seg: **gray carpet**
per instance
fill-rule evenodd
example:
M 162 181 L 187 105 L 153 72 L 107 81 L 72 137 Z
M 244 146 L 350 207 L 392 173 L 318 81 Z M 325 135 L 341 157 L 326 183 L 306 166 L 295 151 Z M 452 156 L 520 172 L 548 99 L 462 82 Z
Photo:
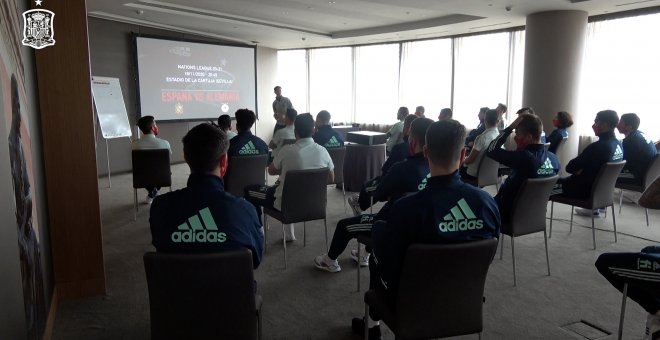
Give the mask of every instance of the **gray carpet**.
M 568 232 L 569 207 L 556 204 L 554 228 L 549 247 L 552 276 L 547 277 L 542 233 L 516 238 L 517 287 L 513 287 L 510 239 L 505 238 L 504 259 L 499 261 L 499 253 L 490 268 L 486 286 L 484 312 L 484 339 L 615 339 L 622 295 L 597 273 L 593 264 L 599 253 L 613 251 L 637 251 L 660 240 L 660 211 L 650 211 L 651 227 L 646 226 L 642 209 L 631 203 L 624 203 L 622 215 L 616 214 L 619 236 L 618 243 L 614 243 L 611 213 L 605 219 L 597 219 L 597 251 L 592 250 L 589 218 L 575 216 L 573 232 Z M 333 274 L 316 270 L 312 263 L 313 257 L 325 252 L 323 222 L 307 223 L 307 247 L 302 247 L 302 224 L 296 226 L 298 240 L 288 247 L 288 269 L 284 271 L 280 223 L 272 223 L 268 235 L 268 250 L 260 267 L 255 274 L 264 303 L 264 339 L 358 339 L 350 331 L 350 319 L 363 313 L 362 297 L 368 282 L 368 270 L 362 270 L 362 293 L 356 292 L 356 265 L 345 252 L 340 258 L 341 272 Z M 133 194 L 130 173 L 112 177 L 112 188 L 107 188 L 107 178 L 100 178 L 101 205 L 107 284 L 107 296 L 63 301 L 58 308 L 54 336 L 57 340 L 89 339 L 150 339 L 148 295 L 142 260 L 143 253 L 153 250 L 148 225 L 148 206 L 141 203 L 137 221 L 133 221 Z M 647 314 L 636 304 L 629 300 L 624 331 L 624 339 L 641 339 Z M 337 221 L 346 216 L 340 190 L 328 187 L 328 229 L 330 239 Z M 173 167 L 174 190 L 185 186 L 188 172 L 187 166 L 181 164 Z M 606 336 L 586 327 L 577 327 L 585 335 L 578 335 L 562 327 L 583 321 L 611 334 Z M 384 327 L 385 339 L 394 339 L 393 335 Z M 145 191 L 139 191 L 139 199 L 144 201 Z M 475 335 L 460 338 L 477 339 Z

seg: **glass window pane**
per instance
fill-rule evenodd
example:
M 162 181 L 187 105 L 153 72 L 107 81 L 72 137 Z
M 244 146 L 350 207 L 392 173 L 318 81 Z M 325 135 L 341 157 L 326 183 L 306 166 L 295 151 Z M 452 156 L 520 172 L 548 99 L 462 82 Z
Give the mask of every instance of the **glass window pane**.
M 412 114 L 418 105 L 425 106 L 425 116 L 435 120 L 438 116 L 441 109 L 451 106 L 452 58 L 451 39 L 442 39 L 403 43 L 399 92 L 401 105 L 408 107 Z
M 352 57 L 352 51 L 350 47 L 338 48 L 314 49 L 310 50 L 310 70 L 309 74 L 310 90 L 310 112 L 315 116 L 320 110 L 325 110 L 330 111 L 333 123 L 343 122 L 348 123 L 352 122 L 352 111 L 353 103 L 352 96 L 353 92 Z
M 308 112 L 307 93 L 307 69 L 306 50 L 287 50 L 285 51 L 278 51 L 278 68 L 276 85 L 282 86 L 282 95 L 290 99 L 295 109 L 299 112 Z
M 355 115 L 357 123 L 373 123 L 392 124 L 396 122 L 396 114 L 398 106 L 399 44 L 394 44 L 363 46 L 355 48 L 355 79 L 356 85 L 355 94 L 356 107 Z

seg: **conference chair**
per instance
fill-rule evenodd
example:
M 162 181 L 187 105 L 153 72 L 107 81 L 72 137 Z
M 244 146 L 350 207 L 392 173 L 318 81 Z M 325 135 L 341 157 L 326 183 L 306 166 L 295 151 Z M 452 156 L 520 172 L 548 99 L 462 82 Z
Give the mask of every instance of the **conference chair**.
M 262 339 L 261 314 L 262 297 L 255 295 L 255 285 L 253 273 L 253 262 L 250 250 L 242 248 L 214 253 L 198 254 L 173 254 L 149 252 L 143 257 L 147 280 L 149 296 L 152 340 L 199 339 Z
M 344 167 L 344 161 L 346 152 L 346 148 L 342 146 L 343 147 L 331 148 L 326 148 L 332 160 L 334 167 L 334 181 L 327 184 L 334 184 L 341 185 L 342 187 L 343 198 L 345 211 L 346 213 L 346 198 L 345 187 L 343 183 Z
M 623 198 L 623 190 L 627 190 L 642 193 L 651 185 L 656 178 L 660 177 L 660 154 L 656 154 L 653 158 L 645 172 L 645 174 L 642 183 L 639 185 L 636 184 L 622 183 L 617 182 L 614 187 L 620 189 L 620 198 L 619 203 L 620 205 L 619 214 L 621 213 Z M 645 207 L 646 221 L 647 226 L 649 226 L 648 209 Z
M 323 219 L 325 228 L 325 233 L 326 253 L 328 249 L 328 240 L 326 215 L 327 197 L 327 186 L 328 168 L 323 168 L 319 169 L 293 170 L 286 172 L 284 185 L 282 193 L 282 198 L 281 211 L 263 207 L 265 232 L 268 228 L 268 223 L 267 216 L 271 216 L 282 223 L 282 230 L 284 253 L 284 259 L 285 269 L 287 269 L 287 252 L 284 228 L 285 224 L 289 224 L 303 222 L 303 245 L 306 246 L 306 221 L 318 220 Z
M 172 184 L 171 180 L 170 157 L 170 149 L 143 149 L 141 150 L 132 150 L 132 166 L 134 197 L 134 219 L 136 221 L 138 209 L 137 189 L 151 187 L 170 187 L 170 192 Z
M 497 238 L 457 244 L 414 244 L 408 247 L 404 260 L 396 298 L 392 301 L 382 289 L 370 290 L 365 293 L 365 339 L 368 339 L 367 315 L 378 316 L 393 332 L 397 339 L 419 339 L 440 338 L 483 332 L 483 296 L 485 282 L 488 270 L 497 249 Z
M 477 180 L 463 179 L 467 183 L 483 188 L 490 185 L 495 185 L 499 191 L 499 170 L 500 164 L 496 161 L 484 154 L 480 159 L 479 166 L 477 172 Z M 485 150 L 481 151 L 485 153 Z
M 253 184 L 265 184 L 265 170 L 268 158 L 268 154 L 263 154 L 261 155 L 237 156 L 231 157 L 228 162 L 228 168 L 224 178 L 225 191 L 230 193 L 237 197 L 244 197 L 244 187 Z
M 561 194 L 550 196 L 551 206 L 550 228 L 549 235 L 552 236 L 553 215 L 555 202 L 571 205 L 570 227 L 569 232 L 572 232 L 574 206 L 586 209 L 597 209 L 611 207 L 612 211 L 613 226 L 615 242 L 617 242 L 616 221 L 614 212 L 613 193 L 616 180 L 624 165 L 625 161 L 620 162 L 610 162 L 603 165 L 596 176 L 593 183 L 590 195 L 584 199 L 567 197 Z M 596 249 L 594 217 L 592 213 L 591 220 L 593 244 L 593 249 Z
M 283 145 L 288 145 L 295 144 L 296 140 L 297 139 L 284 139 L 282 145 L 285 146 Z
M 514 286 L 517 286 L 516 277 L 516 267 L 514 241 L 515 237 L 526 235 L 542 231 L 544 235 L 544 239 L 548 276 L 550 276 L 550 269 L 546 230 L 546 219 L 547 203 L 558 176 L 551 177 L 527 179 L 518 191 L 513 203 L 512 215 L 509 223 L 501 223 L 501 234 L 510 236 L 511 240 L 513 267 L 513 276 Z M 500 253 L 500 261 L 503 257 L 503 250 L 504 238 L 501 236 L 500 241 L 501 248 Z
M 544 143 L 543 145 L 546 151 L 547 151 L 551 144 L 552 143 L 546 142 L 548 143 Z

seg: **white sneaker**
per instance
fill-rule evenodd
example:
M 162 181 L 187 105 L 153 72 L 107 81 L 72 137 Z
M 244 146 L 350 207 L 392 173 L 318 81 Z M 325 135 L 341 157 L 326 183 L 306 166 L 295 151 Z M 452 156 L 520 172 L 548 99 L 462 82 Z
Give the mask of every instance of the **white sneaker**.
M 287 228 L 287 226 L 284 227 L 285 238 L 285 242 L 291 242 L 296 241 L 295 233 L 294 224 L 290 224 Z
M 349 197 L 348 198 L 348 203 L 352 210 L 353 210 L 354 216 L 357 216 L 361 215 L 362 211 L 359 204 L 359 194 L 355 194 Z
M 649 314 L 647 318 L 645 333 L 643 340 L 660 340 L 660 316 L 651 314 Z
M 602 217 L 601 212 L 599 209 L 593 209 L 576 208 L 574 212 L 578 215 L 591 217 L 593 214 L 594 218 L 600 218 Z
M 315 267 L 319 269 L 334 273 L 337 272 L 341 271 L 341 267 L 339 265 L 337 260 L 331 260 L 326 254 L 315 257 L 314 262 Z
M 358 260 L 358 253 L 357 249 L 352 249 L 350 253 L 350 257 L 357 263 L 362 267 L 363 267 L 369 266 L 369 260 L 370 254 L 368 253 L 363 249 L 362 254 Z
M 147 196 L 145 200 L 145 203 L 148 204 L 152 204 L 154 198 L 153 198 L 148 195 Z

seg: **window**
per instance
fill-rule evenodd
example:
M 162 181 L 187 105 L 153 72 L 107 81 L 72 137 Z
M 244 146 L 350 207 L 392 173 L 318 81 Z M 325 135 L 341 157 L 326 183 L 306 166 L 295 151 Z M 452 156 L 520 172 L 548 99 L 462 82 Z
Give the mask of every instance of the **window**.
M 325 110 L 330 111 L 333 123 L 345 123 L 352 122 L 353 104 L 353 85 L 352 50 L 349 46 L 342 48 L 334 48 L 314 49 L 310 50 L 310 56 L 309 60 L 310 66 L 309 82 L 310 86 L 310 112 L 315 116 L 320 110 Z
M 399 56 L 399 44 L 363 46 L 355 48 L 355 121 L 362 123 L 374 123 L 391 124 L 396 122 L 396 113 L 399 107 L 398 94 Z
M 307 97 L 308 93 L 307 82 L 307 61 L 306 50 L 289 50 L 285 51 L 278 51 L 278 68 L 276 85 L 282 86 L 282 95 L 290 99 L 295 109 L 299 112 L 306 112 L 308 109 Z
M 399 91 L 400 103 L 410 109 L 412 114 L 418 105 L 424 106 L 426 117 L 436 120 L 441 109 L 447 107 L 451 107 L 452 63 L 451 39 L 441 39 L 403 43 L 402 48 L 401 67 Z

